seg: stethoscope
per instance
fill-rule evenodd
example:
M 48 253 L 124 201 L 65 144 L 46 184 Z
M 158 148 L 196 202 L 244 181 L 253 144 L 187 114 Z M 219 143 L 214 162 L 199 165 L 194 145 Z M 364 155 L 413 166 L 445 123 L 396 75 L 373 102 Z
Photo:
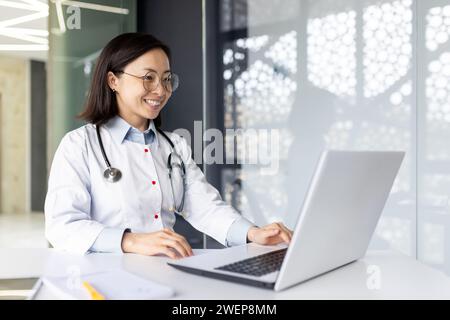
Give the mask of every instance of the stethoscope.
M 182 214 L 183 212 L 185 195 L 186 183 L 185 179 L 186 173 L 185 165 L 180 155 L 176 151 L 173 143 L 169 137 L 160 129 L 156 128 L 157 131 L 167 140 L 171 147 L 172 151 L 169 155 L 167 161 L 167 166 L 170 183 L 171 187 L 173 202 L 173 210 L 177 213 Z M 105 163 L 107 167 L 102 175 L 107 182 L 114 183 L 120 180 L 122 176 L 122 174 L 120 170 L 111 166 L 105 151 L 100 133 L 100 126 L 96 125 L 97 136 L 102 155 Z M 176 207 L 175 195 L 173 183 L 173 168 L 177 166 L 180 170 L 180 174 L 182 179 L 182 196 L 180 205 Z M 180 161 L 173 164 L 172 165 L 172 161 L 178 160 L 176 158 Z

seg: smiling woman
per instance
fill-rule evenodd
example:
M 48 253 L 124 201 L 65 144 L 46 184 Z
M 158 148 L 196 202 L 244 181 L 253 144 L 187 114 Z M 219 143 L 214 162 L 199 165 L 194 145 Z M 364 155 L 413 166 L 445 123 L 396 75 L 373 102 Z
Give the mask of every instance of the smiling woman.
M 130 120 L 133 127 L 141 129 L 144 124 L 142 119 L 154 119 L 156 127 L 160 126 L 159 113 L 170 97 L 174 89 L 165 90 L 165 86 L 157 86 L 160 81 L 158 73 L 166 79 L 171 79 L 170 64 L 171 53 L 169 48 L 159 40 L 150 35 L 136 33 L 132 34 L 123 34 L 115 38 L 105 48 L 99 58 L 93 77 L 85 109 L 80 117 L 92 123 L 102 125 L 114 116 L 119 115 Z M 148 66 L 157 66 L 160 70 L 155 70 Z
M 291 231 L 278 222 L 261 228 L 256 227 L 223 201 L 216 189 L 209 184 L 191 157 L 191 150 L 184 139 L 174 133 L 161 131 L 159 114 L 179 84 L 178 76 L 171 71 L 169 47 L 148 33 L 125 33 L 111 40 L 102 51 L 96 65 L 85 109 L 80 116 L 90 123 L 65 135 L 56 152 L 51 169 L 45 206 L 47 239 L 57 248 L 82 253 L 89 251 L 102 252 L 127 252 L 148 255 L 162 254 L 174 258 L 185 257 L 193 254 L 190 245 L 183 236 L 174 232 L 173 228 L 177 214 L 182 215 L 192 226 L 228 246 L 244 244 L 250 240 L 264 245 L 290 241 Z M 111 199 L 105 199 L 105 194 L 109 194 Z

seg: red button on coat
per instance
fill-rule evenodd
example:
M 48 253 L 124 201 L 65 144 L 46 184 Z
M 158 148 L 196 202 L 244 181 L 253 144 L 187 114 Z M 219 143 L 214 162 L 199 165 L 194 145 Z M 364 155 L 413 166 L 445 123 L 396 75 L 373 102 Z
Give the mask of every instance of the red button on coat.
M 147 149 L 144 149 L 145 152 L 149 152 L 149 149 L 145 148 Z
M 152 183 L 154 186 L 156 183 L 156 181 L 153 180 Z
M 155 214 L 154 217 L 156 219 L 158 219 L 158 214 Z

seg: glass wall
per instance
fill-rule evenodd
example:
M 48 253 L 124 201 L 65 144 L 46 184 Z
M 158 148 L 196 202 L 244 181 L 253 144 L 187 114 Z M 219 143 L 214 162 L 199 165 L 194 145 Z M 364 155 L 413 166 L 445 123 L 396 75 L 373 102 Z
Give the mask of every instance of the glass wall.
M 325 149 L 352 150 L 405 150 L 406 155 L 371 243 L 371 249 L 391 248 L 420 259 L 450 273 L 449 228 L 450 201 L 449 196 L 450 147 L 446 145 L 450 132 L 450 93 L 449 70 L 450 1 L 377 0 L 221 0 L 217 9 L 220 16 L 217 50 L 220 56 L 218 75 L 217 111 L 224 111 L 218 127 L 227 133 L 225 163 L 220 170 L 222 195 L 246 217 L 258 224 L 281 220 L 294 227 L 319 155 Z M 205 114 L 212 113 L 211 108 L 205 107 Z
M 418 151 L 417 155 L 418 163 L 418 227 L 417 234 L 419 259 L 444 270 L 450 274 L 450 160 L 450 151 L 448 143 L 450 136 L 450 1 L 418 1 L 418 25 L 420 30 L 417 44 L 418 70 L 417 84 L 418 112 Z
M 90 81 L 95 61 L 105 44 L 114 37 L 122 33 L 136 31 L 136 0 L 97 0 L 78 2 L 76 7 L 65 4 L 64 1 L 51 1 L 49 19 L 49 39 L 50 47 L 48 68 L 49 78 L 49 139 L 48 158 L 50 162 L 63 135 L 70 130 L 82 126 L 82 122 L 76 120 L 76 115 L 82 111 Z

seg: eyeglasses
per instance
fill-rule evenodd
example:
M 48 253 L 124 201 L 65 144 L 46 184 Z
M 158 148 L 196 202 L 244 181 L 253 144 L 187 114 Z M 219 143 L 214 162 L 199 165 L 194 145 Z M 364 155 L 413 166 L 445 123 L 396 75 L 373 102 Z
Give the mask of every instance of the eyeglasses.
M 169 71 L 164 73 L 160 79 L 157 73 L 153 71 L 149 71 L 148 73 L 143 76 L 139 76 L 128 73 L 123 71 L 119 71 L 119 73 L 127 74 L 127 75 L 135 77 L 143 80 L 143 85 L 145 90 L 150 91 L 154 91 L 158 86 L 160 82 L 164 89 L 168 92 L 172 93 L 178 88 L 179 84 L 179 79 L 178 75 Z

